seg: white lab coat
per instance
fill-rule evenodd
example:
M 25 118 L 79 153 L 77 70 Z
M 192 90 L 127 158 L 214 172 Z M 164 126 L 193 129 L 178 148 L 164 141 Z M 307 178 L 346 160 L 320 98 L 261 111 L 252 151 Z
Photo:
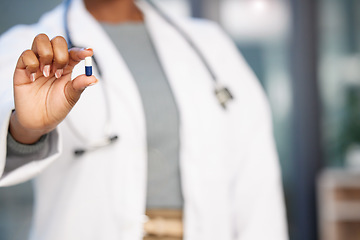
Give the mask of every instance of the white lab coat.
M 226 111 L 222 109 L 214 95 L 214 85 L 208 73 L 193 50 L 172 26 L 165 21 L 145 2 L 138 2 L 146 18 L 146 24 L 175 97 L 180 113 L 180 140 L 181 144 L 180 161 L 182 188 L 185 202 L 184 207 L 185 240 L 282 240 L 287 239 L 287 232 L 279 166 L 272 134 L 271 118 L 267 101 L 259 83 L 233 44 L 216 25 L 203 20 L 175 19 L 200 48 L 216 73 L 220 82 L 231 90 L 234 96 Z M 103 71 L 103 82 L 86 90 L 69 116 L 73 124 L 90 141 L 95 141 L 103 136 L 103 130 L 106 120 L 106 111 L 102 86 L 107 87 L 111 113 L 111 132 L 119 134 L 120 140 L 114 144 L 77 158 L 73 154 L 74 148 L 85 144 L 73 134 L 65 120 L 50 136 L 51 153 L 48 157 L 31 162 L 1 177 L 0 186 L 9 186 L 34 178 L 35 194 L 35 205 L 31 240 L 77 240 L 81 239 L 138 240 L 142 239 L 142 229 L 146 195 L 147 151 L 145 122 L 141 99 L 135 83 L 121 56 L 114 45 L 98 23 L 86 10 L 81 0 L 74 0 L 70 8 L 69 17 L 71 37 L 75 45 L 93 48 Z M 12 77 L 17 59 L 22 51 L 30 47 L 33 39 L 39 33 L 44 32 L 51 38 L 57 35 L 65 35 L 63 25 L 64 7 L 60 6 L 44 15 L 36 25 L 15 27 L 0 38 L 0 144 L 0 177 L 2 174 L 6 160 L 6 138 L 11 111 L 14 107 L 12 92 Z M 83 64 L 75 69 L 74 76 L 84 72 Z

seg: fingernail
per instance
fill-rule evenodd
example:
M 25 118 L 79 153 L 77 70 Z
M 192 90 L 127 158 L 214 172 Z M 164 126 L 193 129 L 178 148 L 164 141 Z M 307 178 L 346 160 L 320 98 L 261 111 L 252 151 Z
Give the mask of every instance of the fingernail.
M 92 86 L 97 84 L 98 83 L 98 79 L 96 79 L 96 82 L 92 83 L 91 83 L 87 86 Z
M 50 65 L 45 65 L 43 69 L 43 74 L 45 77 L 49 77 L 50 73 Z
M 63 70 L 64 69 L 59 69 L 55 72 L 55 76 L 56 78 L 60 78 L 62 76 Z
M 84 50 L 88 50 L 93 51 L 93 49 L 91 48 L 87 48 Z
M 31 75 L 30 73 L 30 79 L 33 83 L 35 81 L 36 77 L 36 73 L 32 73 Z

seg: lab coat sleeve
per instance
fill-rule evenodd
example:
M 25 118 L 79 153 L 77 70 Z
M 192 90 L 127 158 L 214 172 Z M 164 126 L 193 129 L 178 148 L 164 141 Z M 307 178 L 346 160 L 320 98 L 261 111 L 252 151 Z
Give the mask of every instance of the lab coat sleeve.
M 31 46 L 32 40 L 36 35 L 37 30 L 30 26 L 16 26 L 0 37 L 0 102 L 0 187 L 14 185 L 28 180 L 34 177 L 43 170 L 59 156 L 61 147 L 61 142 L 57 130 L 53 131 L 49 136 L 47 141 L 49 141 L 49 150 L 47 155 L 39 159 L 32 159 L 27 163 L 7 173 L 4 173 L 6 162 L 14 160 L 10 157 L 7 158 L 7 138 L 10 116 L 14 108 L 13 87 L 13 74 L 18 58 L 24 50 L 28 49 Z
M 254 110 L 253 114 L 249 116 L 251 120 L 248 137 L 245 156 L 244 160 L 238 168 L 238 174 L 236 175 L 235 194 L 235 201 L 237 240 L 255 240 L 270 239 L 283 240 L 288 239 L 285 209 L 282 186 L 281 176 L 277 153 L 272 131 L 272 124 L 270 111 L 264 94 L 259 86 L 257 91 L 253 94 L 253 98 L 251 102 Z

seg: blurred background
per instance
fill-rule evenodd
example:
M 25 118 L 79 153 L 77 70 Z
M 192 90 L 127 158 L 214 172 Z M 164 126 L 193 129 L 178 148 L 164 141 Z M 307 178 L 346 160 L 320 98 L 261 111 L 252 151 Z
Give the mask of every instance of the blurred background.
M 168 11 L 180 15 L 206 18 L 218 22 L 232 38 L 260 80 L 268 96 L 272 108 L 274 124 L 274 131 L 282 169 L 288 217 L 290 240 L 338 239 L 347 240 L 360 239 L 360 1 L 350 0 L 156 0 L 158 4 Z M 28 233 L 32 215 L 32 192 L 31 183 L 25 183 L 14 187 L 0 189 L 0 240 L 25 240 Z M 14 0 L 0 2 L 0 34 L 14 25 L 35 23 L 43 13 L 60 4 L 61 0 Z

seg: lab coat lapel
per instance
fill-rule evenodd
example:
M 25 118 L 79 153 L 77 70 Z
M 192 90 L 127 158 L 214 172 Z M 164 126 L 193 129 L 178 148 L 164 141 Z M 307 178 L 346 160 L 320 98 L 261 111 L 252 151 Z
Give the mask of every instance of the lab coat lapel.
M 135 239 L 141 232 L 145 203 L 146 175 L 146 140 L 145 119 L 140 95 L 135 82 L 123 59 L 119 54 L 114 44 L 104 31 L 101 26 L 87 11 L 81 0 L 74 0 L 70 8 L 69 17 L 69 29 L 74 45 L 93 48 L 96 59 L 102 71 L 102 79 L 99 81 L 106 81 L 105 87 L 108 89 L 112 119 L 118 122 L 112 122 L 112 126 L 119 133 L 121 146 L 126 155 L 121 157 L 118 161 L 127 161 L 127 169 L 114 169 L 114 171 L 118 171 L 116 175 L 126 184 L 119 186 L 119 183 L 111 183 L 115 188 L 113 191 L 113 196 L 118 203 L 114 210 L 118 217 L 123 220 L 119 228 L 124 229 L 121 233 L 123 239 Z M 111 158 L 117 158 L 120 156 L 108 156 Z M 99 98 L 104 98 L 104 96 L 99 95 Z M 135 150 L 137 154 L 132 154 Z
M 218 161 L 224 156 L 221 149 L 226 149 L 220 144 L 226 144 L 219 139 L 226 139 L 223 129 L 224 125 L 224 113 L 214 96 L 214 88 L 213 81 L 200 58 L 173 26 L 169 24 L 153 9 L 144 2 L 138 2 L 145 13 L 146 23 L 163 67 L 173 91 L 180 113 L 180 147 L 180 159 L 183 193 L 185 201 L 184 211 L 185 221 L 185 233 L 186 239 L 213 239 L 217 237 L 205 235 L 214 232 L 211 228 L 215 227 L 218 229 L 219 239 L 228 239 L 230 225 L 228 221 L 230 212 L 228 208 L 227 198 L 228 194 L 222 185 L 227 178 L 226 174 L 227 170 Z

